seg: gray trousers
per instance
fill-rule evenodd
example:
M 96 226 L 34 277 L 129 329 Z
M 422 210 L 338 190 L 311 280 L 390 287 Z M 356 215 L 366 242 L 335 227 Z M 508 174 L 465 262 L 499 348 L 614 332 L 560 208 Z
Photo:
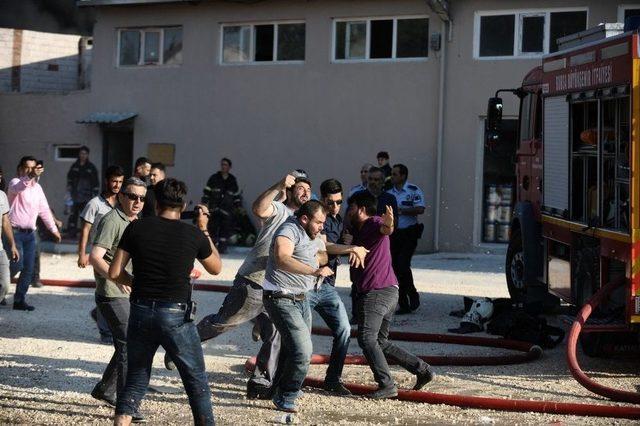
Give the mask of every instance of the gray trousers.
M 0 300 L 4 299 L 9 290 L 10 280 L 10 266 L 7 252 L 3 250 L 0 250 Z
M 281 344 L 280 335 L 266 313 L 262 302 L 263 291 L 262 287 L 255 283 L 237 275 L 231 289 L 225 298 L 222 305 L 217 313 L 206 316 L 197 325 L 198 333 L 202 342 L 216 337 L 242 324 L 255 319 L 260 331 L 260 336 L 263 343 L 257 355 L 256 367 L 252 376 L 249 380 L 248 388 L 270 388 L 276 373 Z

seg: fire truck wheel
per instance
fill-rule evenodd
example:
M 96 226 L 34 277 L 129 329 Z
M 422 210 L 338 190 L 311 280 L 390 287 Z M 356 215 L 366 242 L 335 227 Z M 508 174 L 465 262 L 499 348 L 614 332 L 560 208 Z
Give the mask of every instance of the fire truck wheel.
M 515 302 L 524 302 L 526 295 L 526 290 L 524 278 L 524 258 L 522 246 L 522 240 L 519 231 L 514 231 L 507 250 L 506 261 L 506 267 L 505 267 L 508 290 L 512 300 Z

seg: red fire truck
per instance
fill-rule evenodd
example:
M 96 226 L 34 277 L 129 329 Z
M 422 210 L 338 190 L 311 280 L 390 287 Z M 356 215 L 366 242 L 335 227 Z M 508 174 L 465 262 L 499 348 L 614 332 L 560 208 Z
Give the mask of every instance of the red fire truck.
M 543 57 L 542 64 L 529 72 L 518 89 L 499 90 L 489 101 L 487 120 L 487 144 L 499 143 L 502 101 L 497 95 L 503 91 L 512 92 L 520 98 L 518 146 L 516 156 L 517 194 L 506 261 L 506 272 L 509 291 L 513 299 L 523 302 L 541 300 L 548 292 L 580 307 L 600 288 L 610 281 L 625 279 L 627 284 L 613 294 L 607 306 L 612 321 L 608 326 L 611 331 L 637 330 L 640 323 L 640 39 L 637 31 L 622 32 L 621 27 L 618 35 L 608 36 L 612 28 L 607 24 L 561 39 L 562 50 Z

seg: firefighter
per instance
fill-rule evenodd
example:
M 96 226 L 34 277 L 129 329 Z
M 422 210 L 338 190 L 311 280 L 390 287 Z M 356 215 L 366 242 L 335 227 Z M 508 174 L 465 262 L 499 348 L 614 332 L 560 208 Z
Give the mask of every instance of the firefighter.
M 225 254 L 227 245 L 233 229 L 233 210 L 240 202 L 240 193 L 236 178 L 229 172 L 232 166 L 231 160 L 227 158 L 221 158 L 220 170 L 214 174 L 209 178 L 203 191 L 202 203 L 208 206 L 209 210 L 213 216 L 213 220 L 209 222 L 209 232 L 214 239 L 219 252 Z

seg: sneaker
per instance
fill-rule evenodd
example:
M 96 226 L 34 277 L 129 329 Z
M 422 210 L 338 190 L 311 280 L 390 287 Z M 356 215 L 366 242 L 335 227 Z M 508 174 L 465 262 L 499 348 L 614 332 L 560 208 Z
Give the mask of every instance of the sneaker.
M 428 364 L 423 371 L 416 374 L 417 378 L 415 386 L 414 385 L 413 390 L 420 390 L 425 385 L 431 381 L 432 381 L 435 376 L 435 375 Z
M 176 365 L 175 364 L 171 358 L 168 353 L 165 353 L 164 358 L 164 364 L 166 369 L 169 370 L 174 370 L 176 369 Z
M 383 388 L 377 388 L 379 389 L 365 396 L 368 398 L 375 399 L 384 399 L 396 397 L 398 393 L 397 387 L 395 385 L 391 385 Z
M 343 383 L 339 382 L 335 383 L 325 383 L 324 386 L 324 390 L 333 394 L 340 396 L 347 396 L 352 395 L 351 391 L 347 388 L 345 387 Z
M 294 402 L 292 403 L 286 402 L 281 398 L 275 398 L 272 400 L 277 410 L 289 413 L 298 413 L 298 409 Z
M 143 414 L 142 414 L 138 411 L 139 412 L 135 412 L 132 416 L 132 423 L 146 423 L 147 421 L 147 420 Z
M 96 399 L 100 401 L 104 402 L 108 405 L 115 407 L 116 405 L 116 400 L 115 396 L 110 396 L 106 395 L 100 391 L 99 384 L 94 387 L 94 388 L 91 393 L 91 396 Z
M 258 342 L 261 338 L 260 329 L 258 322 L 255 322 L 252 328 L 252 339 L 254 342 Z
M 43 287 L 43 283 L 39 280 L 32 282 L 30 287 L 39 288 Z
M 4 306 L 8 305 L 7 304 L 6 298 L 2 298 L 4 299 L 0 300 L 0 305 Z
M 34 311 L 35 309 L 35 307 L 30 305 L 23 301 L 24 302 L 14 302 L 13 306 L 13 310 L 30 311 Z

